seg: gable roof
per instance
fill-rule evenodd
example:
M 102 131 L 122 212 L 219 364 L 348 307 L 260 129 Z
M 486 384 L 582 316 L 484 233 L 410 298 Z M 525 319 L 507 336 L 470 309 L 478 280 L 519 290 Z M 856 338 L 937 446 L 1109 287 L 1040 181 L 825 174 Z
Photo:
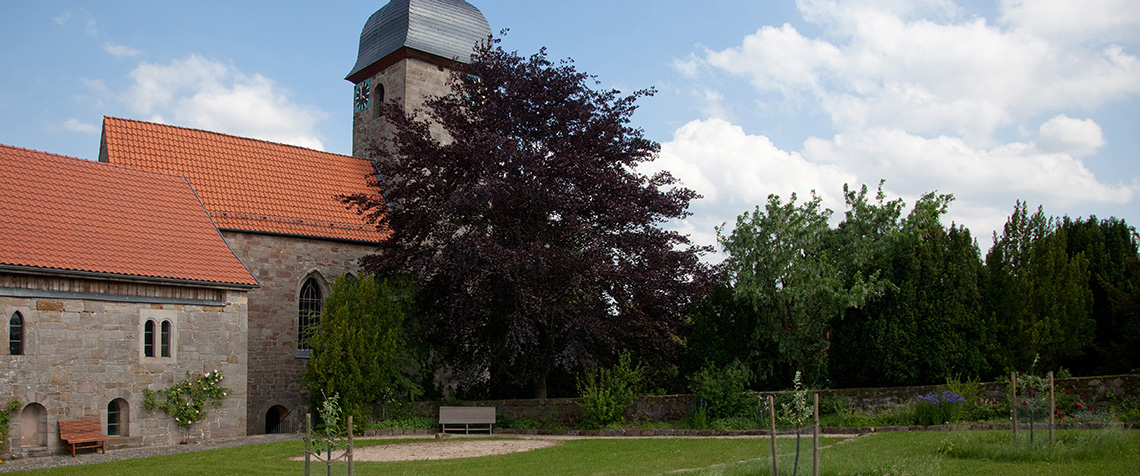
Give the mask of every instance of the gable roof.
M 0 267 L 64 271 L 255 287 L 259 283 L 228 247 L 184 177 L 139 170 L 0 144 L 0 201 L 5 209 L 0 215 Z
M 388 235 L 365 223 L 360 215 L 344 206 L 336 197 L 342 195 L 379 193 L 369 182 L 374 173 L 370 160 L 276 143 L 201 130 L 111 117 L 104 117 L 100 161 L 148 170 L 185 175 L 220 229 L 292 235 L 371 243 L 378 243 Z

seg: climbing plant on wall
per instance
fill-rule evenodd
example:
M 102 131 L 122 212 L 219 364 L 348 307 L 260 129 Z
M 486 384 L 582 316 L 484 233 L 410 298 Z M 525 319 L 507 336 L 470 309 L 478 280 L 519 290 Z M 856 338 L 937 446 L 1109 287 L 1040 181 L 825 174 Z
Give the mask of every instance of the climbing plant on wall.
M 206 405 L 219 406 L 223 400 L 227 398 L 229 389 L 219 384 L 225 378 L 221 371 L 217 370 L 193 377 L 188 371 L 185 379 L 165 389 L 154 391 L 144 388 L 144 407 L 148 410 L 159 409 L 175 420 L 177 424 L 187 430 L 206 416 Z

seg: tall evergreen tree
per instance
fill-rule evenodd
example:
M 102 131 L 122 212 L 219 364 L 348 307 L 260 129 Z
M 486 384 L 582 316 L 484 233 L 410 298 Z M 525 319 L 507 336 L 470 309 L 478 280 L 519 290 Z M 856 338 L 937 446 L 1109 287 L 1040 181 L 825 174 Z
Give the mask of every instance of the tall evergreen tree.
M 1062 359 L 1080 356 L 1094 337 L 1095 323 L 1091 318 L 1092 295 L 1087 285 L 1089 278 L 1089 263 L 1082 252 L 1071 257 L 1067 254 L 1068 234 L 1039 209 L 1030 215 L 1025 203 L 1018 201 L 1000 236 L 995 235 L 995 244 L 986 257 L 987 277 L 985 302 L 987 317 L 993 323 L 1000 348 L 994 370 L 1027 369 L 1037 355 L 1048 369 L 1056 367 Z
M 331 292 L 325 302 L 317 330 L 309 340 L 313 352 L 306 364 L 304 379 L 316 409 L 325 398 L 338 394 L 344 412 L 362 423 L 371 413 L 371 405 L 409 401 L 422 393 L 422 389 L 403 372 L 412 365 L 407 352 L 407 332 L 415 314 L 412 288 L 405 279 L 393 278 L 379 281 L 370 275 L 357 280 L 339 276 L 333 284 Z
M 979 344 L 985 333 L 982 328 L 978 282 L 981 271 L 980 254 L 968 230 L 963 227 L 944 227 L 940 221 L 953 197 L 930 193 L 920 198 L 906 218 L 885 229 L 896 230 L 884 236 L 884 244 L 867 266 L 881 271 L 881 277 L 892 284 L 885 293 L 863 307 L 851 310 L 845 318 L 836 324 L 833 335 L 832 379 L 839 386 L 936 384 L 953 374 L 977 375 L 983 369 L 985 360 Z M 841 229 L 851 226 L 855 215 L 841 225 Z
M 1059 227 L 1067 236 L 1067 253 L 1070 258 L 1082 253 L 1089 263 L 1089 279 L 1087 285 L 1092 294 L 1092 318 L 1096 323 L 1095 337 L 1086 352 L 1090 358 L 1065 359 L 1064 365 L 1079 374 L 1109 374 L 1127 372 L 1140 367 L 1140 314 L 1133 303 L 1140 290 L 1140 261 L 1134 236 L 1135 230 L 1123 221 L 1115 218 L 1099 220 L 1094 216 L 1085 220 L 1064 218 Z

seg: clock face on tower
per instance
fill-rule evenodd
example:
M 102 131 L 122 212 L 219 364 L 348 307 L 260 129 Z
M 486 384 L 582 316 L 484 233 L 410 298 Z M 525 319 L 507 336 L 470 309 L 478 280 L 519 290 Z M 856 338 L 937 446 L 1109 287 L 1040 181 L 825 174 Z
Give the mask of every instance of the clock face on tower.
M 370 79 L 366 79 L 360 83 L 357 83 L 354 88 L 354 113 L 358 113 L 368 109 L 370 101 Z

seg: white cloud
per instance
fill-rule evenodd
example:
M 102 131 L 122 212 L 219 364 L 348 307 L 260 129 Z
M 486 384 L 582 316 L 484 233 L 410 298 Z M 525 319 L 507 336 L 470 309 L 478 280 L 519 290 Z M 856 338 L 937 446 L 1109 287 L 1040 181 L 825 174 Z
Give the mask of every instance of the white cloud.
M 64 10 L 59 16 L 53 17 L 53 21 L 58 25 L 62 26 L 65 25 L 72 15 L 70 10 Z
M 728 120 L 732 120 L 732 115 L 729 109 L 724 105 L 724 95 L 718 91 L 712 90 L 705 90 L 698 93 L 697 94 L 701 101 L 700 109 L 705 118 L 716 118 Z
M 293 103 L 287 91 L 281 89 L 270 79 L 259 74 L 247 75 L 230 66 L 195 54 L 185 59 L 172 61 L 168 64 L 141 63 L 130 75 L 134 82 L 123 98 L 134 112 L 160 122 L 171 121 L 179 125 L 223 132 L 318 149 L 322 149 L 323 145 L 316 131 L 316 124 L 327 116 L 325 112 Z
M 64 128 L 71 131 L 92 135 L 98 135 L 100 132 L 100 128 L 93 124 L 84 123 L 74 118 L 70 118 L 63 125 Z
M 93 37 L 98 36 L 99 32 L 97 26 L 97 22 L 93 19 L 88 19 L 85 23 L 85 32 L 88 36 Z
M 862 176 L 886 178 L 890 188 L 905 194 L 915 195 L 937 189 L 955 193 L 966 202 L 991 203 L 1011 203 L 1018 198 L 1062 204 L 1089 202 L 1120 204 L 1130 201 L 1137 189 L 1126 185 L 1110 185 L 1102 183 L 1075 156 L 1059 152 L 1042 152 L 1032 143 L 1011 143 L 985 149 L 974 148 L 960 138 L 941 136 L 930 140 L 897 129 L 882 129 L 858 132 L 844 132 L 829 140 L 813 138 L 806 141 L 803 155 L 812 162 L 833 164 L 845 170 L 858 170 Z
M 134 48 L 123 45 L 114 44 L 110 42 L 106 42 L 103 47 L 104 51 L 113 56 L 122 58 L 123 57 L 130 57 L 138 55 L 140 51 Z
M 813 188 L 823 196 L 825 206 L 840 211 L 844 205 L 840 193 L 844 183 L 873 185 L 884 178 L 888 194 L 909 200 L 932 190 L 957 196 L 946 219 L 969 227 L 983 246 L 1007 218 L 1018 198 L 1059 211 L 1127 208 L 1140 194 L 1140 181 L 1135 177 L 1097 177 L 1085 163 L 1106 147 L 1106 137 L 1092 112 L 1105 105 L 1140 95 L 1140 2 L 1125 0 L 1043 0 L 1039 2 L 1003 1 L 996 23 L 963 9 L 950 0 L 797 0 L 803 18 L 819 27 L 819 35 L 810 36 L 790 24 L 763 26 L 733 47 L 698 54 L 674 62 L 674 69 L 693 82 L 692 94 L 701 99 L 707 120 L 693 121 L 677 130 L 672 141 L 662 144 L 660 165 L 706 197 L 693 204 L 694 217 L 679 225 L 682 229 L 706 230 L 762 203 L 769 193 L 806 196 Z M 777 118 L 780 131 L 811 123 L 822 114 L 836 133 L 800 133 L 805 142 L 799 150 L 780 150 L 766 136 L 752 135 L 728 121 L 759 101 L 793 106 Z M 717 74 L 744 78 L 751 86 L 752 95 L 729 92 Z
M 673 139 L 662 144 L 658 159 L 641 167 L 640 172 L 649 174 L 667 169 L 686 187 L 703 196 L 690 205 L 695 215 L 676 225 L 679 230 L 690 235 L 698 245 L 716 245 L 714 227 L 726 223 L 731 227 L 738 215 L 766 202 L 768 195 L 776 193 L 787 200 L 794 192 L 804 199 L 814 189 L 823 199 L 824 205 L 835 210 L 840 210 L 844 202 L 841 195 L 843 183 L 856 183 L 857 177 L 835 165 L 815 163 L 807 160 L 800 154 L 779 149 L 767 137 L 746 134 L 742 128 L 719 118 L 692 121 L 675 131 Z
M 699 71 L 702 61 L 695 54 L 691 54 L 688 58 L 683 59 L 677 58 L 672 62 L 672 68 L 687 78 L 695 78 L 699 75 Z
M 930 135 L 953 134 L 964 138 L 975 146 L 990 146 L 995 129 L 1016 124 L 1018 119 L 1061 108 L 1093 108 L 1120 97 L 1140 93 L 1140 59 L 1117 45 L 1085 45 L 1043 38 L 1026 29 L 1004 29 L 988 24 L 984 18 L 939 23 L 926 19 L 907 19 L 904 13 L 914 12 L 893 1 L 841 2 L 800 2 L 806 16 L 828 27 L 828 36 L 841 42 L 807 37 L 787 23 L 781 27 L 766 26 L 744 39 L 740 46 L 705 53 L 710 66 L 748 79 L 761 93 L 776 92 L 793 99 L 802 94 L 814 98 L 840 129 L 867 128 L 901 128 Z M 927 8 L 941 7 L 944 2 L 927 2 Z M 902 11 L 874 8 L 881 3 Z
M 1071 118 L 1062 114 L 1051 119 L 1040 127 L 1039 132 L 1038 148 L 1045 152 L 1052 152 L 1068 154 L 1078 158 L 1093 154 L 1106 143 L 1100 126 L 1090 119 L 1081 120 Z
M 1066 0 L 1002 0 L 1001 5 L 1002 15 L 1000 21 L 1014 28 L 1025 29 L 1044 36 L 1061 36 L 1086 40 L 1095 38 L 1106 39 L 1110 41 L 1140 41 L 1140 3 L 1133 0 L 1084 0 L 1080 1 Z

